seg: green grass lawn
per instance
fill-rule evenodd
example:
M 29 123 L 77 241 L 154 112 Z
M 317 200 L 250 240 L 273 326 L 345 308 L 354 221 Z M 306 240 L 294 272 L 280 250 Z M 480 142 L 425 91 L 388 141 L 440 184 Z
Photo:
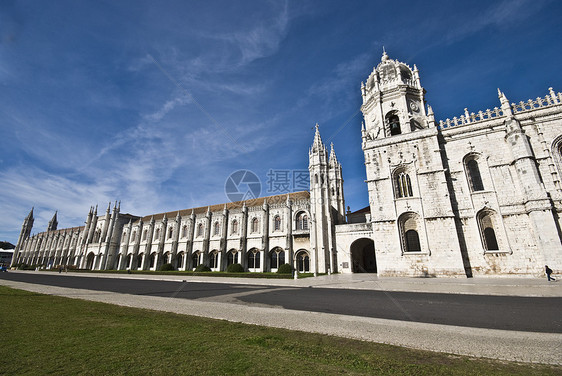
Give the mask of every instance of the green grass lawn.
M 0 375 L 73 374 L 116 375 L 124 374 L 159 375 L 185 374 L 204 375 L 244 374 L 261 375 L 332 375 L 336 374 L 405 375 L 561 375 L 562 367 L 555 367 L 498 362 L 435 353 L 321 335 L 138 309 L 32 293 L 0 286 L 0 316 L 2 327 L 0 342 Z

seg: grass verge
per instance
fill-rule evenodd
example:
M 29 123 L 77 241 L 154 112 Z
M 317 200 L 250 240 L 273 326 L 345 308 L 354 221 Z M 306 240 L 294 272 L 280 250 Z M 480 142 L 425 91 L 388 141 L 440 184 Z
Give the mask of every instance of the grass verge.
M 0 286 L 0 316 L 3 330 L 0 351 L 0 374 L 19 375 L 55 374 L 60 375 L 74 374 L 111 375 L 135 374 L 168 375 L 173 374 L 204 375 L 246 374 L 253 375 L 324 375 L 339 374 L 362 375 L 553 375 L 561 373 L 562 367 L 498 362 L 435 353 L 321 335 L 138 309 L 32 293 Z

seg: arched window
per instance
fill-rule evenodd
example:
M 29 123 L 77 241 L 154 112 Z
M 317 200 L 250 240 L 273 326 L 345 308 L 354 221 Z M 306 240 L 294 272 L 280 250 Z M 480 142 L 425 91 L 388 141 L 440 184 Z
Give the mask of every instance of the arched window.
M 483 191 L 484 188 L 479 168 L 478 163 L 475 157 L 471 157 L 467 160 L 466 165 L 467 173 L 470 187 L 472 191 Z
M 131 242 L 135 242 L 136 238 L 136 231 L 133 231 L 131 238 Z
M 218 251 L 214 250 L 216 251 L 212 251 L 209 255 L 210 268 L 213 269 L 218 267 Z
M 182 229 L 182 238 L 188 237 L 187 236 L 187 231 L 188 229 L 187 225 L 184 225 Z
M 141 269 L 142 267 L 143 256 L 144 254 L 143 255 L 142 253 L 137 256 L 137 269 Z
M 145 241 L 147 237 L 147 230 L 145 229 L 143 233 L 142 240 Z
M 251 232 L 254 233 L 258 232 L 258 228 L 259 222 L 258 218 L 254 218 L 252 219 L 251 228 Z
M 100 229 L 96 230 L 96 231 L 94 235 L 94 241 L 92 242 L 97 243 L 100 241 L 101 234 L 101 230 Z
M 309 256 L 307 252 L 303 250 L 297 252 L 296 258 L 297 262 L 297 268 L 298 272 L 309 272 L 310 270 L 310 260 Z
M 408 197 L 412 197 L 413 195 L 412 187 L 410 178 L 408 174 L 403 171 L 395 173 L 395 177 L 396 197 L 399 198 Z
M 195 252 L 192 256 L 192 268 L 196 268 L 199 264 L 199 258 L 200 254 L 199 252 Z
M 495 227 L 495 220 L 496 214 L 491 210 L 487 209 L 480 212 L 477 216 L 479 223 L 483 245 L 484 250 L 489 251 L 495 251 L 499 250 L 498 241 L 496 237 Z
M 271 269 L 278 269 L 280 265 L 284 264 L 285 262 L 285 251 L 279 248 L 277 248 L 271 251 L 271 263 L 270 265 Z
M 227 266 L 229 265 L 238 263 L 238 253 L 236 250 L 232 250 L 228 252 L 227 257 Z
M 308 217 L 306 213 L 302 212 L 297 215 L 296 228 L 298 230 L 308 230 Z
M 203 224 L 201 223 L 199 223 L 197 227 L 197 237 L 199 237 L 203 236 Z
M 150 256 L 150 268 L 154 268 L 156 259 L 156 253 L 152 253 Z
M 155 231 L 155 236 L 154 240 L 159 240 L 160 234 L 160 228 L 157 228 Z
M 177 269 L 183 268 L 184 254 L 183 252 L 179 252 L 177 256 Z
M 127 235 L 127 233 L 125 232 L 123 232 L 122 239 L 122 243 L 125 243 Z
M 413 212 L 406 212 L 401 215 L 398 220 L 399 229 L 400 233 L 402 250 L 403 253 L 412 252 L 422 252 L 423 250 L 421 245 L 420 236 L 420 232 L 419 228 L 420 224 L 420 219 L 418 214 Z
M 276 215 L 274 218 L 274 230 L 277 231 L 281 230 L 281 220 L 280 216 Z
M 231 226 L 232 226 L 231 233 L 233 234 L 237 234 L 238 232 L 238 222 L 237 220 L 233 220 Z
M 216 237 L 217 236 L 220 234 L 220 225 L 218 221 L 217 220 L 214 224 L 214 228 L 213 233 Z
M 401 134 L 401 129 L 400 122 L 397 111 L 391 111 L 385 116 L 390 135 L 397 135 Z
M 252 249 L 248 254 L 248 268 L 252 269 L 256 269 L 260 268 L 260 252 L 256 249 Z
M 173 227 L 171 227 L 173 226 L 169 227 L 168 234 L 168 239 L 171 239 L 173 235 Z
M 556 137 L 552 143 L 551 152 L 551 154 L 558 168 L 558 172 L 559 176 L 562 176 L 562 135 L 560 135 Z
M 421 249 L 418 232 L 414 230 L 409 230 L 405 232 L 406 249 L 405 252 L 419 252 L 422 250 Z

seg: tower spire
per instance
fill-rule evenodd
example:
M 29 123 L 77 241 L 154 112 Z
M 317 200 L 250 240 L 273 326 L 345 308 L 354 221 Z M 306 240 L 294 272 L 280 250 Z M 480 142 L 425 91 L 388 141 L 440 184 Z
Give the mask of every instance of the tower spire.
M 32 207 L 31 211 L 29 213 L 26 218 L 26 220 L 28 220 L 33 219 L 33 215 L 34 207 Z
M 329 160 L 330 165 L 333 166 L 337 165 L 340 162 L 338 162 L 336 154 L 334 148 L 333 142 L 331 142 L 331 146 Z
M 316 123 L 315 128 L 315 134 L 313 144 L 311 150 L 312 153 L 323 151 L 325 147 L 322 141 L 319 130 L 319 125 L 320 124 Z
M 55 231 L 57 228 L 58 224 L 57 217 L 57 212 L 59 211 L 55 211 L 55 212 L 52 218 L 49 222 L 47 231 Z

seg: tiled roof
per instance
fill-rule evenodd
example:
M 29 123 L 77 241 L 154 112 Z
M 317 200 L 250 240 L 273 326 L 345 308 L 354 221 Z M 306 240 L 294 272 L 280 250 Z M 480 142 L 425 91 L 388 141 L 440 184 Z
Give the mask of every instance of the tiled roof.
M 84 226 L 78 226 L 80 227 L 65 228 L 59 229 L 52 231 L 45 231 L 35 234 L 34 236 L 46 234 L 59 234 L 67 232 L 81 231 L 86 227 Z
M 263 206 L 264 201 L 267 200 L 268 204 L 279 203 L 284 203 L 287 198 L 287 194 L 282 194 L 273 196 L 263 197 L 242 201 L 232 202 L 192 208 L 179 210 L 180 216 L 186 216 L 191 215 L 192 211 L 196 214 L 200 214 L 205 213 L 209 210 L 215 212 L 223 210 L 226 203 L 226 208 L 229 210 L 242 208 L 245 202 L 247 207 Z M 170 212 L 153 214 L 142 217 L 142 221 L 145 222 L 150 221 L 152 217 L 155 220 L 161 220 L 165 214 L 168 219 L 174 219 L 177 215 L 178 211 L 172 211 Z M 305 199 L 308 200 L 310 196 L 309 191 L 302 191 L 298 192 L 289 193 L 289 198 L 293 201 Z

